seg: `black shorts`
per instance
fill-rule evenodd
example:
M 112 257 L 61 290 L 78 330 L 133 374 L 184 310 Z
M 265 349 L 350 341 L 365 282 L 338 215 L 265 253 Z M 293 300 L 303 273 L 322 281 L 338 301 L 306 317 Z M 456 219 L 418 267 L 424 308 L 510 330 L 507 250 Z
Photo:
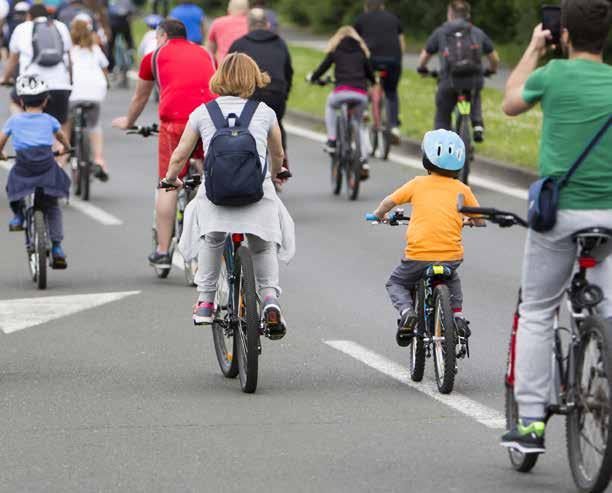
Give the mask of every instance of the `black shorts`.
M 51 90 L 49 93 L 50 97 L 44 112 L 56 118 L 62 125 L 67 122 L 69 114 L 69 98 L 72 90 Z

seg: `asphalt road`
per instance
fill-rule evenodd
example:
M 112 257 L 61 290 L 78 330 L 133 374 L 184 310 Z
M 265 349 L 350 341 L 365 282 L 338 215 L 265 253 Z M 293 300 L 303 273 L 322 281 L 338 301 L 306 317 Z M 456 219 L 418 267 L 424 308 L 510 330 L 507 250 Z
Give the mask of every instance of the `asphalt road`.
M 126 110 L 128 93 L 114 92 L 103 111 L 112 181 L 92 187 L 92 203 L 121 221 L 119 225 L 104 225 L 71 206 L 65 209 L 66 248 L 70 268 L 64 272 L 50 271 L 49 290 L 38 293 L 28 278 L 22 235 L 0 233 L 0 326 L 10 334 L 0 334 L 0 492 L 96 491 L 137 492 L 195 491 L 316 492 L 424 491 L 435 492 L 573 492 L 560 418 L 549 429 L 548 452 L 531 475 L 515 474 L 498 442 L 506 346 L 518 283 L 524 232 L 493 229 L 466 231 L 466 258 L 463 274 L 467 313 L 473 322 L 472 359 L 461 363 L 455 392 L 446 403 L 420 392 L 433 382 L 430 360 L 424 384 L 417 389 L 405 384 L 407 353 L 395 345 L 395 315 L 386 297 L 384 282 L 402 255 L 404 230 L 366 225 L 362 218 L 383 196 L 413 176 L 416 171 L 393 163 L 373 162 L 373 179 L 365 184 L 358 203 L 330 196 L 327 159 L 316 142 L 291 136 L 289 154 L 295 177 L 282 195 L 297 224 L 298 252 L 294 262 L 282 269 L 283 303 L 290 326 L 287 337 L 279 342 L 264 341 L 257 394 L 242 395 L 237 381 L 223 379 L 217 367 L 210 330 L 191 326 L 190 315 L 195 295 L 177 271 L 164 281 L 157 279 L 145 261 L 150 249 L 150 228 L 156 168 L 155 141 L 126 136 L 110 127 L 110 119 Z M 524 203 L 507 195 L 476 187 L 480 202 L 523 212 Z M 0 210 L 0 224 L 5 225 L 11 217 L 6 203 Z M 90 295 L 56 300 L 45 306 L 43 297 Z M 141 122 L 152 123 L 156 116 L 151 106 Z M 2 188 L 7 174 L 0 169 Z M 60 316 L 62 308 L 75 313 Z

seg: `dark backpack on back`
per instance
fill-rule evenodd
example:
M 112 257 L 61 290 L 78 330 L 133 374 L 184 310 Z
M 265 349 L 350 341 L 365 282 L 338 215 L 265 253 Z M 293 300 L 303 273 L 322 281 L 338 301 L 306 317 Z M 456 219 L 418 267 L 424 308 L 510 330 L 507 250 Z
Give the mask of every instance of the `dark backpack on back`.
M 64 62 L 64 44 L 60 33 L 53 20 L 49 19 L 44 22 L 34 22 L 32 37 L 32 43 L 33 53 L 32 64 L 36 64 L 43 67 L 51 67 Z
M 482 54 L 482 49 L 480 45 L 473 40 L 471 26 L 467 25 L 448 32 L 446 35 L 446 46 L 444 54 L 451 77 L 472 77 L 479 74 L 482 69 L 482 64 L 481 60 Z
M 267 159 L 263 171 L 255 139 L 248 129 L 259 103 L 248 99 L 239 118 L 233 113 L 225 118 L 217 102 L 213 101 L 206 105 L 210 116 L 215 126 L 216 131 L 211 140 L 205 159 L 205 186 L 207 198 L 214 204 L 218 206 L 243 206 L 255 203 L 264 197 L 263 184 L 267 170 Z M 232 119 L 236 122 L 234 126 L 229 126 Z

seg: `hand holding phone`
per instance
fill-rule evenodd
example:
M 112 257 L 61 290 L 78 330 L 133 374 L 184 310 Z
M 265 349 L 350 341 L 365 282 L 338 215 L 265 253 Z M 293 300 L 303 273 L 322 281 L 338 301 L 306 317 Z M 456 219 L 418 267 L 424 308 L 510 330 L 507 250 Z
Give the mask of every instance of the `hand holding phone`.
M 548 45 L 554 45 L 558 47 L 561 41 L 561 6 L 544 5 L 541 10 L 542 16 L 542 26 L 543 30 L 550 30 L 552 37 L 546 41 Z

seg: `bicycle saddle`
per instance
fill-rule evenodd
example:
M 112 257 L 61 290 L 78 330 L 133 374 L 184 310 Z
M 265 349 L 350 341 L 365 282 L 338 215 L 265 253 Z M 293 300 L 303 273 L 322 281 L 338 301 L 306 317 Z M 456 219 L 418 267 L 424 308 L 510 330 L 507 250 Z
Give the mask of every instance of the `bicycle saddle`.
M 78 107 L 83 109 L 86 110 L 92 109 L 95 105 L 95 103 L 91 102 L 80 102 L 76 104 L 75 103 L 75 108 Z
M 430 278 L 436 278 L 442 280 L 449 280 L 452 276 L 452 270 L 448 266 L 431 264 L 426 270 L 425 273 L 425 277 Z
M 612 230 L 604 227 L 593 227 L 591 228 L 586 228 L 575 233 L 572 238 L 576 242 L 583 248 L 583 255 L 589 255 L 600 261 L 602 260 L 612 253 Z

